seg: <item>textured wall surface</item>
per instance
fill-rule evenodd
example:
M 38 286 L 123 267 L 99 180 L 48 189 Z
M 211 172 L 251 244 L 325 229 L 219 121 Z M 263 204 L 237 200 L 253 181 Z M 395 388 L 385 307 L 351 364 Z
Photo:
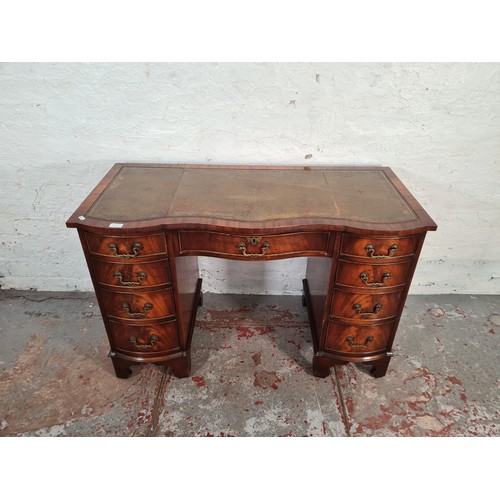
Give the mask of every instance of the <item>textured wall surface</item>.
M 429 233 L 410 293 L 500 293 L 500 64 L 355 63 L 323 64 L 292 63 L 186 64 L 93 64 L 9 63 L 0 65 L 0 163 L 2 175 L 0 206 L 0 287 L 48 290 L 92 290 L 76 231 L 65 228 L 65 220 L 113 164 L 120 161 L 157 162 L 322 165 L 390 165 L 440 227 L 436 233 Z M 299 293 L 306 260 L 300 259 L 256 264 L 200 258 L 205 289 L 218 292 L 253 293 Z

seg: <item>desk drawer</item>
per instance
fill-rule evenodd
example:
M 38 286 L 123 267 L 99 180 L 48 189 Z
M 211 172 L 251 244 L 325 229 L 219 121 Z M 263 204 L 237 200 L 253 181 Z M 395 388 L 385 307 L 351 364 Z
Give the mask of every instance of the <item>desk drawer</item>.
M 341 254 L 348 257 L 364 258 L 371 261 L 382 261 L 389 262 L 393 260 L 412 256 L 416 250 L 419 240 L 419 236 L 405 238 L 375 237 L 360 237 L 349 234 L 344 234 L 342 238 L 341 250 Z
M 393 321 L 379 325 L 367 326 L 347 325 L 331 322 L 328 327 L 327 335 L 325 345 L 326 349 L 342 353 L 355 354 L 366 354 L 378 352 L 386 349 L 393 327 Z
M 167 252 L 165 237 L 163 233 L 151 235 L 123 236 L 114 236 L 102 235 L 91 233 L 85 233 L 85 237 L 90 252 L 95 255 L 110 257 L 122 260 L 131 260 L 142 257 L 154 255 L 165 255 Z
M 135 289 L 144 287 L 170 284 L 169 264 L 167 259 L 151 262 L 133 263 L 125 261 L 119 262 L 114 262 L 102 261 L 94 259 L 93 264 L 98 282 L 110 286 L 133 288 Z
M 100 292 L 105 306 L 105 313 L 107 316 L 131 320 L 147 320 L 161 318 L 175 315 L 175 310 L 172 289 L 167 289 L 151 292 L 132 293 L 111 291 L 101 288 Z
M 331 311 L 331 315 L 337 318 L 352 320 L 361 323 L 367 321 L 379 320 L 389 318 L 396 316 L 400 303 L 401 291 L 387 292 L 382 294 L 372 293 L 359 294 L 340 290 L 335 290 L 333 297 Z
M 179 231 L 178 236 L 180 254 L 209 255 L 225 258 L 230 257 L 248 260 L 274 258 L 284 258 L 296 256 L 324 256 L 328 254 L 330 232 L 310 232 L 290 233 L 274 235 L 255 235 L 249 236 L 228 234 L 216 232 L 194 231 Z
M 367 289 L 384 289 L 392 287 L 404 285 L 412 261 L 395 264 L 363 264 L 353 263 L 341 260 L 338 267 L 336 279 L 336 284 Z
M 151 325 L 132 325 L 116 322 L 111 320 L 110 323 L 113 340 L 116 349 L 122 352 L 135 355 L 139 354 L 145 357 L 179 349 L 179 340 L 178 329 L 176 320 L 172 320 Z

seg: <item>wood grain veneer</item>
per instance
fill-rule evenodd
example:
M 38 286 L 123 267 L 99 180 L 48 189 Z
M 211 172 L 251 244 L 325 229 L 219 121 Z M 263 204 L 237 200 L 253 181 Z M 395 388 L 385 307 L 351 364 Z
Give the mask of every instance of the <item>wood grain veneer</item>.
M 309 311 L 314 348 L 312 364 L 314 376 L 327 377 L 332 365 L 354 361 L 371 364 L 374 377 L 384 376 L 392 355 L 392 344 L 426 233 L 438 227 L 389 167 L 298 167 L 276 166 L 132 164 L 116 163 L 68 220 L 67 227 L 77 228 L 103 317 L 111 349 L 110 354 L 117 376 L 125 378 L 130 374 L 130 364 L 146 362 L 162 363 L 170 366 L 178 377 L 188 377 L 191 368 L 190 349 L 197 308 L 202 301 L 197 255 L 254 261 L 296 257 L 308 257 L 303 300 Z

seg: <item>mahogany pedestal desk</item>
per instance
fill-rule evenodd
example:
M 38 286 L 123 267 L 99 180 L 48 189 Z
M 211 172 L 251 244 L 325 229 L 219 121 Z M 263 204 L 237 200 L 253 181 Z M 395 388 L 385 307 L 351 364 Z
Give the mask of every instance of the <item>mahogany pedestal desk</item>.
M 308 308 L 314 348 L 312 366 L 314 376 L 326 377 L 334 364 L 361 362 L 372 366 L 371 373 L 376 377 L 384 376 L 392 355 L 392 346 L 409 287 L 427 231 L 438 227 L 388 167 L 285 167 L 140 164 L 116 164 L 68 220 L 67 227 L 77 228 L 111 347 L 110 355 L 117 377 L 127 378 L 132 364 L 150 362 L 167 364 L 178 378 L 190 375 L 190 349 L 197 308 L 202 299 L 197 256 L 254 261 L 300 257 L 307 257 L 306 277 L 303 281 L 303 303 Z

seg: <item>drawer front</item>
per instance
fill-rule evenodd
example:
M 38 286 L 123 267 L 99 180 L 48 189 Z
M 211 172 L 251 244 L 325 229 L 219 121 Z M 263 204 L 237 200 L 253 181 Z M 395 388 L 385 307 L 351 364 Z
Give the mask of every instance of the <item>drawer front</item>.
M 392 260 L 411 256 L 415 253 L 419 240 L 419 236 L 404 238 L 374 238 L 358 237 L 354 235 L 344 234 L 342 239 L 341 250 L 341 255 L 365 258 L 368 260 L 385 261 L 389 262 Z
M 341 260 L 338 267 L 336 279 L 336 284 L 340 285 L 351 286 L 367 289 L 386 289 L 391 287 L 404 285 L 406 278 L 412 261 L 396 264 L 387 264 L 383 263 L 379 264 L 363 264 L 353 263 Z
M 360 294 L 352 293 L 340 290 L 335 290 L 333 297 L 331 311 L 332 316 L 342 318 L 359 321 L 360 323 L 364 321 L 377 320 L 396 316 L 400 303 L 401 291 L 391 292 L 387 292 L 383 294 Z
M 116 292 L 103 289 L 99 289 L 105 306 L 105 313 L 107 316 L 125 319 L 140 320 L 147 320 L 166 317 L 175 315 L 175 310 L 172 289 L 168 289 L 152 292 L 129 293 L 125 292 Z
M 326 349 L 338 352 L 352 354 L 363 354 L 374 353 L 386 349 L 392 330 L 393 321 L 379 325 L 367 326 L 347 325 L 330 322 L 327 333 L 325 344 Z
M 152 325 L 143 326 L 139 325 L 131 325 L 110 321 L 112 335 L 116 349 L 124 353 L 139 354 L 145 357 L 179 349 L 179 336 L 178 332 L 177 321 L 173 320 Z
M 85 233 L 85 237 L 91 254 L 117 258 L 121 260 L 130 260 L 137 258 L 153 255 L 165 255 L 167 252 L 165 237 L 163 233 L 153 235 L 121 236 L 116 236 L 100 235 L 92 233 Z
M 323 256 L 328 254 L 329 232 L 316 232 L 292 233 L 276 235 L 267 235 L 244 236 L 213 232 L 191 231 L 178 231 L 180 254 L 203 254 L 224 257 L 238 257 L 249 260 L 267 258 L 284 258 L 299 255 L 319 255 Z
M 98 282 L 110 286 L 133 288 L 139 288 L 144 287 L 170 284 L 169 264 L 167 259 L 152 262 L 134 263 L 124 261 L 119 263 L 102 261 L 94 259 L 93 264 Z

